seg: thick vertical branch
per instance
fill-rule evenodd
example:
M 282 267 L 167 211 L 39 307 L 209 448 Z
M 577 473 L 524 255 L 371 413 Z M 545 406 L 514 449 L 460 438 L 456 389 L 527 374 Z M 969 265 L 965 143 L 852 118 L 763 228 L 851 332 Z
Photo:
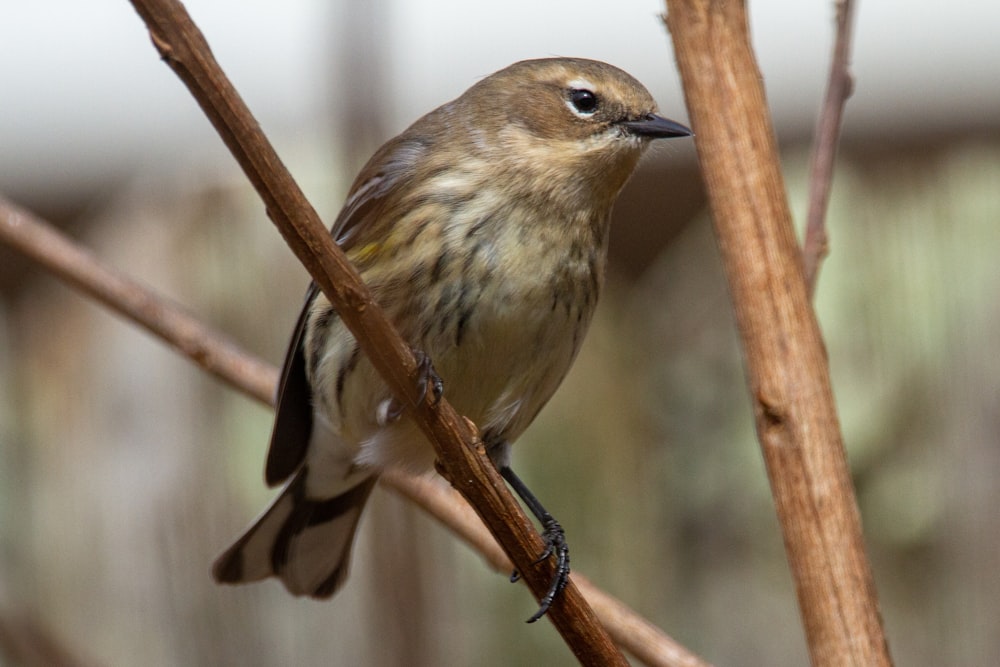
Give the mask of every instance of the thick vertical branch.
M 875 589 L 862 538 L 861 525 L 835 409 L 824 346 L 806 290 L 801 257 L 794 234 L 761 77 L 750 44 L 745 6 L 740 0 L 667 0 L 667 23 L 674 45 L 740 333 L 756 424 L 797 593 L 812 660 L 815 665 L 889 665 L 890 659 L 882 628 Z
M 192 93 L 264 201 L 270 217 L 354 335 L 357 342 L 394 394 L 407 405 L 414 420 L 428 437 L 449 480 L 472 505 L 514 563 L 537 599 L 546 593 L 555 567 L 550 558 L 539 563 L 538 556 L 545 549 L 542 541 L 487 456 L 473 424 L 458 415 L 446 400 L 436 405 L 433 392 L 421 392 L 418 386 L 418 367 L 413 354 L 372 298 L 356 270 L 341 252 L 213 56 L 204 37 L 178 0 L 131 0 L 146 24 L 157 50 Z M 586 665 L 628 664 L 571 580 L 547 614 L 578 659 Z
M 849 70 L 854 4 L 852 0 L 837 0 L 836 36 L 825 99 L 817 122 L 810 165 L 809 190 L 809 204 L 803 249 L 806 282 L 809 295 L 814 295 L 820 264 L 828 251 L 828 237 L 825 224 L 844 107 L 853 90 L 853 79 Z

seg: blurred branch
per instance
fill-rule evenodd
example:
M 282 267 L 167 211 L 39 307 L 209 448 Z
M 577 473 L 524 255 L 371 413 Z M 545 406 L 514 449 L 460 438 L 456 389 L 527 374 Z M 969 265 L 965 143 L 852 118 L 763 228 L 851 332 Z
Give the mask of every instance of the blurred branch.
M 201 368 L 241 392 L 264 403 L 271 403 L 278 376 L 274 368 L 244 353 L 221 333 L 213 330 L 163 297 L 155 295 L 146 287 L 100 262 L 90 252 L 67 238 L 53 227 L 0 196 L 0 239 L 26 256 L 34 260 L 68 283 L 139 325 L 168 344 L 193 361 Z
M 30 617 L 22 614 L 0 612 L 0 656 L 4 656 L 7 660 L 0 660 L 0 663 L 18 665 L 25 667 L 84 667 L 88 664 L 71 653 L 66 646 L 51 633 Z
M 665 634 L 660 629 L 619 600 L 599 588 L 582 575 L 575 573 L 576 583 L 617 644 L 640 660 L 643 664 L 664 667 L 709 667 L 708 663 Z M 380 481 L 389 488 L 412 501 L 437 519 L 475 550 L 497 571 L 503 573 L 510 572 L 512 564 L 467 504 L 462 502 L 459 495 L 428 476 L 414 476 L 395 468 L 385 472 Z
M 814 295 L 820 263 L 828 252 L 828 239 L 825 223 L 844 108 L 847 100 L 853 92 L 853 79 L 849 67 L 854 8 L 853 0 L 836 0 L 836 36 L 826 94 L 816 128 L 810 167 L 809 190 L 809 205 L 803 250 L 807 290 L 810 296 Z
M 419 386 L 420 372 L 413 353 L 393 327 L 304 196 L 243 101 L 214 58 L 205 39 L 178 0 L 130 0 L 148 27 L 155 49 L 189 89 L 262 198 L 269 216 L 354 336 L 356 342 L 396 397 L 402 401 L 433 446 L 445 475 L 475 509 L 511 558 L 537 600 L 544 596 L 555 571 L 553 559 L 538 559 L 546 547 L 487 455 L 474 425 L 456 412 L 446 400 L 437 401 L 434 392 L 422 392 Z M 547 615 L 577 658 L 584 664 L 628 665 L 571 579 Z
M 715 229 L 740 333 L 756 425 L 789 560 L 813 665 L 891 665 L 834 402 L 824 346 L 805 285 L 802 257 L 796 242 L 761 77 L 750 42 L 745 4 L 740 0 L 667 0 L 666 23 L 672 38 L 713 215 Z
M 64 236 L 50 225 L 0 196 L 0 239 L 32 259 L 61 279 L 151 332 L 186 357 L 242 393 L 273 407 L 278 374 L 274 367 L 253 357 L 181 311 L 179 307 L 103 264 L 89 252 Z M 381 476 L 382 484 L 417 504 L 465 541 L 496 569 L 509 572 L 512 567 L 509 559 L 472 510 L 457 493 L 427 477 L 392 469 Z M 576 573 L 576 582 L 617 643 L 647 664 L 665 667 L 708 667 L 706 663 L 667 636 L 647 620 Z M 212 370 L 203 362 L 206 357 L 214 359 L 224 357 L 228 361 L 214 365 L 225 370 Z M 107 283 L 125 285 L 129 289 L 107 289 Z

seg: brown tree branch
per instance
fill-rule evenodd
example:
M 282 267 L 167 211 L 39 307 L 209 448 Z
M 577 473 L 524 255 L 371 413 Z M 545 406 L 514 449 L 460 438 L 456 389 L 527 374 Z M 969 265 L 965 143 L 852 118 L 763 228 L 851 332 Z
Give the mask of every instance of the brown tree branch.
M 708 667 L 708 663 L 668 636 L 663 631 L 616 598 L 599 588 L 582 575 L 576 573 L 576 583 L 618 645 L 639 659 L 643 664 L 662 667 Z M 457 493 L 442 486 L 432 478 L 425 476 L 414 476 L 397 469 L 386 471 L 381 480 L 385 486 L 412 501 L 440 521 L 480 554 L 497 572 L 509 572 L 512 565 L 500 547 L 474 515 L 467 503 L 461 502 Z
M 157 50 L 192 93 L 264 201 L 269 216 L 355 336 L 359 346 L 432 443 L 447 478 L 472 505 L 515 564 L 537 600 L 545 594 L 556 567 L 551 559 L 537 560 L 544 549 L 543 541 L 511 494 L 489 458 L 473 424 L 457 414 L 446 400 L 436 404 L 433 392 L 421 392 L 418 386 L 418 366 L 413 354 L 375 302 L 352 265 L 343 255 L 264 135 L 260 127 L 212 55 L 206 41 L 178 0 L 131 0 L 146 24 Z M 584 664 L 623 665 L 628 664 L 571 580 L 547 615 L 578 659 Z
M 274 367 L 258 360 L 182 311 L 178 306 L 100 262 L 93 254 L 67 238 L 49 224 L 0 196 L 0 240 L 34 260 L 70 285 L 95 298 L 112 310 L 140 325 L 201 367 L 248 396 L 273 407 L 278 373 Z M 383 486 L 411 500 L 465 541 L 499 571 L 509 572 L 513 565 L 469 506 L 458 494 L 425 476 L 418 476 L 399 470 L 387 470 L 381 478 Z M 647 620 L 576 573 L 577 585 L 593 607 L 617 644 L 647 664 L 665 667 L 709 667 L 706 663 L 669 637 Z M 205 358 L 217 360 L 206 366 Z
M 0 196 L 0 239 L 26 256 L 34 260 L 63 280 L 144 328 L 193 361 L 204 370 L 239 391 L 264 403 L 272 404 L 278 373 L 274 367 L 246 354 L 222 334 L 208 327 L 176 305 L 110 267 L 103 265 L 86 249 L 70 240 L 53 227 Z
M 844 108 L 853 90 L 853 79 L 849 67 L 853 22 L 854 4 L 852 0 L 836 0 L 836 35 L 826 94 L 815 132 L 810 168 L 809 189 L 809 204 L 803 249 L 806 285 L 810 298 L 814 294 L 820 265 L 828 250 L 828 239 L 825 223 Z
M 666 0 L 668 29 L 671 33 L 712 211 L 715 228 L 739 328 L 755 420 L 798 597 L 812 661 L 816 665 L 891 665 L 871 571 L 865 552 L 859 516 L 834 403 L 823 341 L 807 294 L 802 265 L 785 193 L 778 154 L 760 73 L 751 47 L 745 6 L 741 0 Z
M 265 202 L 269 215 L 295 253 L 330 300 L 368 358 L 396 396 L 402 399 L 430 440 L 449 480 L 468 499 L 515 563 L 537 599 L 544 595 L 554 570 L 552 561 L 535 562 L 544 549 L 542 540 L 511 495 L 488 457 L 473 425 L 456 413 L 446 400 L 436 405 L 430 391 L 422 399 L 418 384 L 418 368 L 413 353 L 391 325 L 292 178 L 230 82 L 215 61 L 206 42 L 180 3 L 173 0 L 133 0 L 133 4 L 145 22 L 158 52 L 189 88 Z M 576 587 L 570 584 L 548 615 L 575 655 L 586 664 L 626 664 Z

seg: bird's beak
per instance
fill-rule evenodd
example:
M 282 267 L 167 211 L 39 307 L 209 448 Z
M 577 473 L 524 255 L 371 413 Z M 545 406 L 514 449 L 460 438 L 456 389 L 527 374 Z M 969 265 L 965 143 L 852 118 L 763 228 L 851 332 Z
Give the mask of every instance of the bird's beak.
M 619 123 L 631 133 L 638 136 L 653 138 L 666 138 L 692 136 L 693 134 L 690 129 L 683 125 L 655 114 L 649 114 L 639 120 L 627 121 Z

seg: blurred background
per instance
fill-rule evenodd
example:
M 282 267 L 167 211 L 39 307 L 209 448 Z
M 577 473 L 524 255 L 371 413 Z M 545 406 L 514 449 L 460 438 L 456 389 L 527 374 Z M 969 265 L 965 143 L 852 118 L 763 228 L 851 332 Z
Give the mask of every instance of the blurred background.
M 0 664 L 34 664 L 22 648 L 42 632 L 86 665 L 570 665 L 573 659 L 549 624 L 524 625 L 535 605 L 523 587 L 510 585 L 430 519 L 381 488 L 362 522 L 350 585 L 330 603 L 293 599 L 275 582 L 239 588 L 214 586 L 209 563 L 272 497 L 261 477 L 272 415 L 0 245 Z M 1000 269 L 995 258 L 1000 244 L 1000 5 L 959 0 L 943 11 L 932 3 L 860 1 L 855 34 L 856 94 L 849 103 L 829 219 L 832 251 L 820 274 L 817 302 L 890 644 L 900 665 L 989 665 L 1000 657 L 1000 401 Z M 609 285 L 581 357 L 560 392 L 515 449 L 516 467 L 568 530 L 575 568 L 641 612 L 691 649 L 719 665 L 802 665 L 808 660 L 791 581 L 746 400 L 740 356 L 691 143 L 676 140 L 650 154 L 616 208 Z M 0 192 L 55 223 L 107 261 L 183 305 L 263 358 L 279 365 L 308 279 L 265 216 L 261 204 L 178 79 L 159 60 L 128 2 L 46 0 L 0 7 Z M 523 58 L 568 55 L 607 60 L 647 83 L 667 116 L 686 121 L 670 43 L 654 0 L 475 3 L 191 0 L 186 4 L 224 66 L 325 220 L 333 220 L 352 176 L 379 144 L 488 73 Z M 793 211 L 803 221 L 810 135 L 821 99 L 832 45 L 833 3 L 751 2 L 752 28 L 783 152 Z

